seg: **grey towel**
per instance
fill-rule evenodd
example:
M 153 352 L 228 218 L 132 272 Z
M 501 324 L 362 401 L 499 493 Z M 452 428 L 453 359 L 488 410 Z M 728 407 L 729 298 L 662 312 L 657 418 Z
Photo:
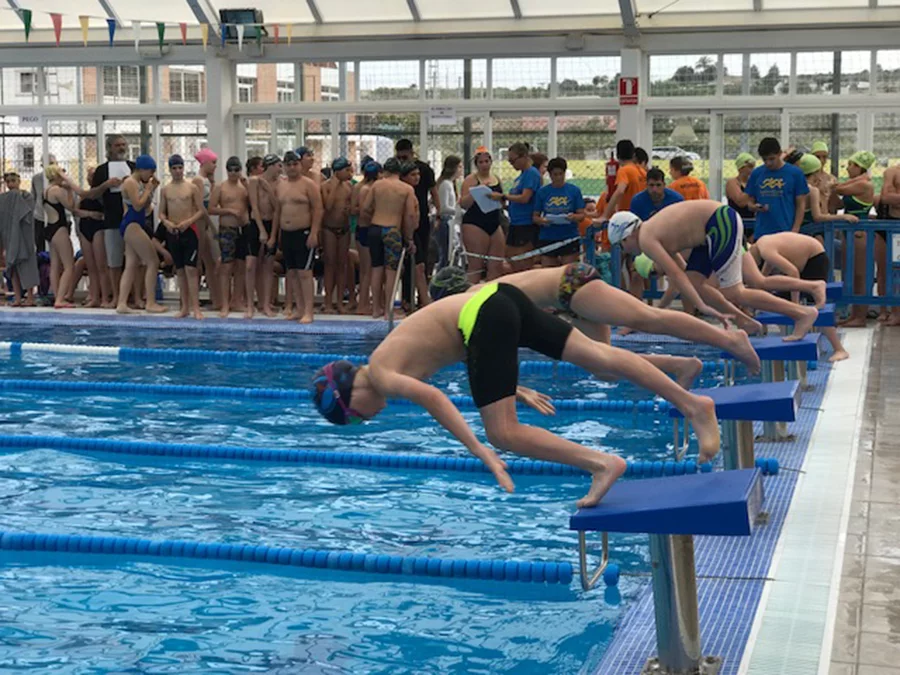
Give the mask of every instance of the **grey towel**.
M 33 217 L 34 203 L 30 194 L 22 191 L 11 191 L 0 195 L 0 240 L 6 253 L 7 270 L 11 274 L 14 268 L 18 273 L 23 290 L 35 287 L 39 284 L 39 278 L 34 241 L 34 226 Z

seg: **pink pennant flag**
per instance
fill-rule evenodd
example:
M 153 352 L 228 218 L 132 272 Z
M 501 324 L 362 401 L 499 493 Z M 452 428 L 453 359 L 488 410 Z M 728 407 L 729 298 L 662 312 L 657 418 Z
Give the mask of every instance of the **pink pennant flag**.
M 62 23 L 62 15 L 58 13 L 51 13 L 50 15 L 52 22 L 57 46 L 61 45 L 60 44 L 61 33 Z
M 187 41 L 187 24 L 185 23 L 180 23 L 180 32 L 181 30 L 182 41 L 183 45 L 186 45 Z

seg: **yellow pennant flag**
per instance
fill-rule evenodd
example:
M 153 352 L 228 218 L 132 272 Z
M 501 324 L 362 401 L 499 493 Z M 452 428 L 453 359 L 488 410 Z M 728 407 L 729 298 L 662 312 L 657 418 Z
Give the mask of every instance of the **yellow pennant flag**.
M 83 41 L 84 46 L 87 46 L 88 41 L 89 16 L 80 15 L 79 19 Z
M 200 24 L 201 37 L 203 49 L 205 52 L 207 49 L 208 40 L 209 32 L 209 24 L 204 23 Z
M 287 40 L 287 44 L 290 45 L 292 40 L 292 36 L 293 28 L 292 24 L 287 24 L 286 27 Z

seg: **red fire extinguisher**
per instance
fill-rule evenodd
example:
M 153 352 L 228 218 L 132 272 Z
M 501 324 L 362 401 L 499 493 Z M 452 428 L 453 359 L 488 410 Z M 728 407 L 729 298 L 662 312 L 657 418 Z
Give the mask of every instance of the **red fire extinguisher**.
M 611 199 L 616 187 L 616 177 L 619 166 L 619 163 L 616 159 L 614 153 L 611 152 L 610 158 L 606 163 L 605 167 L 606 173 L 606 181 L 608 193 L 607 198 Z

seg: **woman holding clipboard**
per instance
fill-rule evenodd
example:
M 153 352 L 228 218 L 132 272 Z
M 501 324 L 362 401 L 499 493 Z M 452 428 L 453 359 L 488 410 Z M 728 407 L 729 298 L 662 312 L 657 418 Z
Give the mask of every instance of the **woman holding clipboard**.
M 460 205 L 465 211 L 462 218 L 462 236 L 466 254 L 468 280 L 474 284 L 481 283 L 486 272 L 485 280 L 489 281 L 502 276 L 502 257 L 505 251 L 505 237 L 500 225 L 503 197 L 503 191 L 500 179 L 492 173 L 492 157 L 487 147 L 481 146 L 476 149 L 474 159 L 476 170 L 464 179 L 461 189 Z M 498 260 L 486 259 L 482 256 L 489 256 Z

